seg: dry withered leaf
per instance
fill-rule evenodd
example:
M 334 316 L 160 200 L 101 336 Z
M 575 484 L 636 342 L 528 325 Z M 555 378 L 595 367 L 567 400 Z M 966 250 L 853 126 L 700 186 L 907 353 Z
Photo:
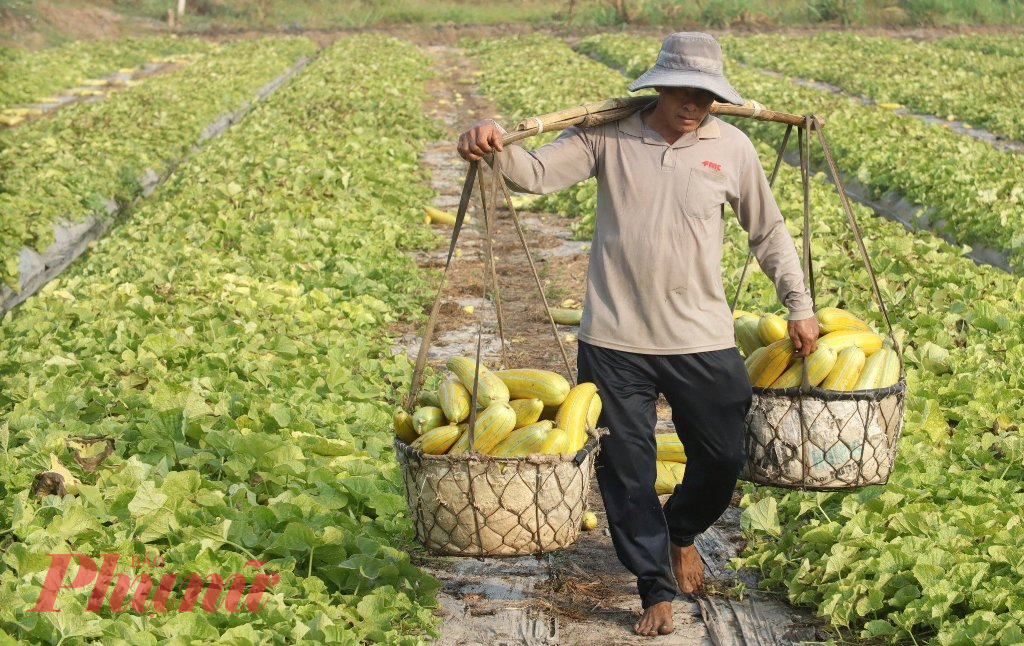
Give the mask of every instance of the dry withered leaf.
M 66 494 L 64 479 L 61 474 L 51 471 L 44 471 L 36 475 L 32 484 L 31 495 L 37 497 L 44 497 L 48 495 L 56 495 L 63 498 Z
M 116 443 L 114 438 L 107 436 L 79 436 L 81 437 L 68 438 L 65 442 L 67 447 L 73 454 L 75 460 L 84 471 L 94 472 L 105 459 L 114 452 Z

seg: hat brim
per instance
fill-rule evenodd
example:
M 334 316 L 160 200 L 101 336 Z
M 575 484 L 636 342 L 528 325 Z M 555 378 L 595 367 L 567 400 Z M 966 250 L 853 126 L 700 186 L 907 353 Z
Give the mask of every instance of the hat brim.
M 723 76 L 715 75 L 702 72 L 663 68 L 655 65 L 630 84 L 627 88 L 631 91 L 652 87 L 693 87 L 703 89 L 712 93 L 722 102 L 738 105 L 744 105 L 744 100 Z

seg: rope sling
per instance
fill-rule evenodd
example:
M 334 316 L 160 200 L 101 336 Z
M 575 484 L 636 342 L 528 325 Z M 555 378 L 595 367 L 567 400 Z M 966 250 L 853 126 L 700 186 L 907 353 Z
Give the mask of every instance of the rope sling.
M 524 458 L 499 458 L 473 450 L 457 455 L 428 455 L 395 438 L 395 445 L 418 538 L 432 552 L 452 555 L 491 556 L 540 555 L 572 544 L 578 537 L 592 479 L 600 431 L 587 427 L 588 442 L 573 455 L 531 455 Z M 505 201 L 546 312 L 571 386 L 576 384 L 567 353 L 555 323 L 519 217 L 511 202 L 511 193 L 503 177 L 499 159 L 494 159 L 488 187 L 478 162 L 471 162 L 463 187 L 447 256 L 432 309 L 424 330 L 406 406 L 411 409 L 422 386 L 429 349 L 432 342 L 443 291 L 474 188 L 477 183 L 483 212 L 485 269 L 484 299 L 489 288 L 494 295 L 502 360 L 505 364 L 505 329 L 492 246 L 498 191 Z M 474 378 L 469 401 L 477 402 L 483 340 L 483 316 L 478 323 Z M 470 448 L 475 445 L 476 406 L 471 406 L 467 430 Z

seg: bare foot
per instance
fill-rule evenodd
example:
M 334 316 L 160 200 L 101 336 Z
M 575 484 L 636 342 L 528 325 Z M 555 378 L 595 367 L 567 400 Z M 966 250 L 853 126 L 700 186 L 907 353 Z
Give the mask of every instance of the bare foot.
M 699 554 L 694 546 L 680 547 L 672 544 L 670 550 L 673 570 L 681 593 L 691 595 L 701 592 L 704 584 L 704 566 Z
M 646 609 L 639 622 L 634 626 L 634 630 L 638 635 L 645 636 L 652 636 L 665 635 L 673 632 L 674 628 L 672 617 L 672 611 L 671 602 L 666 601 L 653 604 Z

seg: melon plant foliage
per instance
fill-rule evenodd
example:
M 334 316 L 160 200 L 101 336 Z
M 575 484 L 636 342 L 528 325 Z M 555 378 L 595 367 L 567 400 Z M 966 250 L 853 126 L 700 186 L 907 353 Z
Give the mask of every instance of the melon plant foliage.
M 49 115 L 0 132 L 0 244 L 0 283 L 19 288 L 19 254 L 23 247 L 42 252 L 54 241 L 54 225 L 79 224 L 90 218 L 110 221 L 109 206 L 126 210 L 143 191 L 142 182 L 147 175 L 163 176 L 194 150 L 211 124 L 252 101 L 258 89 L 282 74 L 302 57 L 313 53 L 315 47 L 308 39 L 295 37 L 270 37 L 218 44 L 183 39 L 176 60 L 159 73 L 149 76 L 96 102 L 77 103 L 63 107 Z M 39 72 L 33 68 L 16 66 L 14 72 Z M 110 66 L 120 58 L 111 56 Z
M 149 644 L 223 640 L 244 643 L 336 642 L 418 643 L 436 631 L 434 594 L 440 584 L 410 563 L 412 530 L 392 452 L 389 400 L 408 390 L 412 366 L 390 350 L 389 325 L 421 315 L 426 280 L 405 251 L 433 245 L 433 235 L 413 222 L 430 191 L 421 184 L 417 155 L 426 139 L 439 136 L 420 110 L 428 64 L 412 45 L 372 35 L 340 40 L 239 125 L 195 156 L 85 259 L 3 320 L 0 365 L 0 525 L 7 527 L 0 573 L 0 636 L 47 643 Z M 129 558 L 159 553 L 171 573 L 248 573 L 248 559 L 266 560 L 262 570 L 280 574 L 264 609 L 257 612 L 170 612 L 151 616 L 84 609 L 89 589 L 60 591 L 57 613 L 31 613 L 50 560 L 56 553 L 121 554 L 120 570 L 135 577 Z M 94 473 L 79 469 L 64 446 L 66 438 L 105 434 L 117 439 L 116 451 Z M 48 469 L 52 452 L 83 482 L 78 495 L 34 497 L 28 493 L 36 473 Z

